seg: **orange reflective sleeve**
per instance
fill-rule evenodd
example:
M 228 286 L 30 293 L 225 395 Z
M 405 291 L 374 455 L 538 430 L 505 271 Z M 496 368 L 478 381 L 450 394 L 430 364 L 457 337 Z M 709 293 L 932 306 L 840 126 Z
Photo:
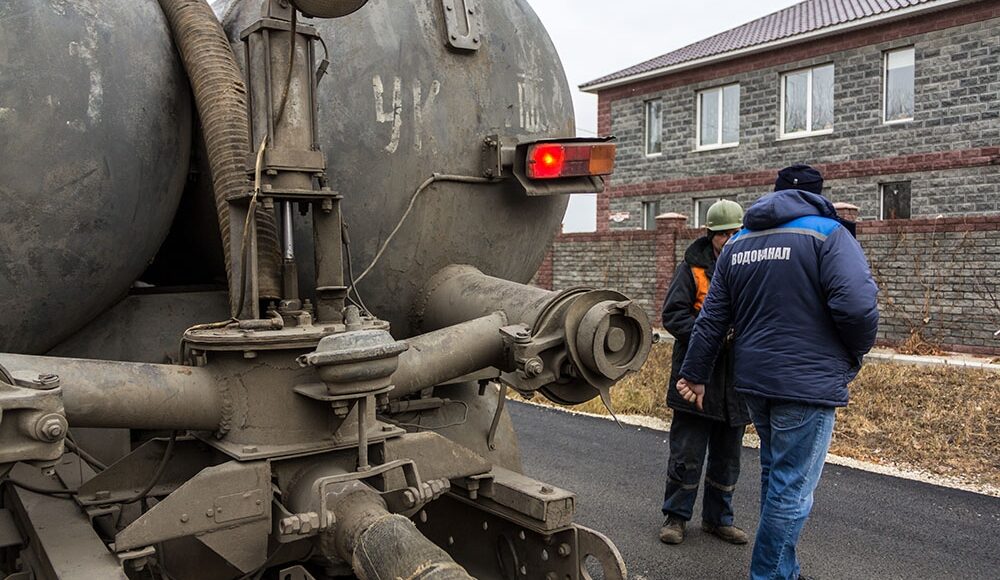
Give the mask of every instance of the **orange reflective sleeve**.
M 698 267 L 692 267 L 691 270 L 696 286 L 696 297 L 694 307 L 696 311 L 700 311 L 707 296 L 710 286 L 710 281 L 704 268 Z

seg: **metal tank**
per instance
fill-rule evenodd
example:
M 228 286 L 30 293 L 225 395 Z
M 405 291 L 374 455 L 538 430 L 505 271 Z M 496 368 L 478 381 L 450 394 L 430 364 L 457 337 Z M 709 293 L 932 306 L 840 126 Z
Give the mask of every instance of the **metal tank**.
M 318 142 L 325 155 L 332 188 L 342 194 L 344 220 L 350 229 L 352 265 L 357 276 L 365 270 L 405 212 L 417 187 L 434 173 L 481 176 L 483 138 L 495 134 L 502 142 L 515 143 L 575 135 L 573 107 L 567 80 L 554 45 L 527 1 L 445 2 L 438 0 L 372 0 L 362 9 L 339 19 L 305 19 L 324 39 L 330 64 L 317 89 Z M 473 186 L 460 183 L 436 183 L 424 191 L 375 268 L 357 284 L 366 306 L 390 322 L 395 336 L 406 337 L 416 333 L 410 309 L 429 277 L 448 264 L 470 264 L 493 276 L 526 284 L 538 269 L 550 239 L 559 229 L 569 199 L 565 196 L 525 196 L 515 181 Z M 233 0 L 213 3 L 241 63 L 246 55 L 240 34 L 258 17 L 259 1 Z M 299 248 L 311 251 L 309 238 L 299 235 Z M 303 287 L 312 273 L 303 271 Z M 318 60 L 327 54 L 317 46 Z
M 0 236 L 0 351 L 43 353 L 121 299 L 152 260 L 171 225 L 187 175 L 191 128 L 190 101 L 185 77 L 177 58 L 165 20 L 155 0 L 5 0 L 0 6 L 0 205 L 4 212 Z
M 228 37 L 206 0 L 158 0 L 184 67 L 198 115 L 198 167 L 163 256 L 143 277 L 148 282 L 44 357 L 0 352 L 0 524 L 0 572 L 15 578 L 331 579 L 340 577 L 445 580 L 525 578 L 587 580 L 597 564 L 606 580 L 625 579 L 622 558 L 609 538 L 574 522 L 575 494 L 521 474 L 516 438 L 504 404 L 510 391 L 569 405 L 608 395 L 615 383 L 641 367 L 651 350 L 652 332 L 643 310 L 619 292 L 582 287 L 550 291 L 526 285 L 563 213 L 566 193 L 600 190 L 613 168 L 615 146 L 606 139 L 574 139 L 566 85 L 550 42 L 525 2 L 513 1 L 264 0 L 220 6 Z M 42 252 L 63 247 L 89 214 L 65 216 L 65 230 L 37 235 Z M 118 259 L 153 239 L 151 234 L 116 245 Z M 218 254 L 225 271 L 185 275 Z M 31 255 L 0 256 L 2 267 L 26 267 Z M 208 281 L 215 277 L 227 287 L 177 287 L 178 280 Z M 137 209 L 145 202 L 138 191 L 112 200 Z M 32 228 L 32 215 L 16 214 L 9 228 Z M 52 6 L 94 6 L 98 16 L 113 4 L 53 2 Z M 209 216 L 216 227 L 179 233 Z M 117 150 L 113 142 L 94 142 L 95 155 Z M 86 278 L 69 270 L 60 282 L 71 285 Z M 0 240 L 19 253 L 19 239 L 4 233 Z M 22 293 L 33 308 L 47 297 Z

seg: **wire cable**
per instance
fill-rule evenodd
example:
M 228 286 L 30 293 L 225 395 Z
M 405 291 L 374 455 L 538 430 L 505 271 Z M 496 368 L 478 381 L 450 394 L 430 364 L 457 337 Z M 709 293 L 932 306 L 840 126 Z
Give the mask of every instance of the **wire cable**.
M 65 445 L 91 467 L 98 472 L 104 471 L 108 467 L 95 457 L 83 449 L 68 435 L 64 442 Z
M 61 499 L 73 499 L 70 497 L 61 497 L 64 496 L 72 496 L 78 493 L 78 489 L 70 488 L 62 490 L 42 488 L 34 485 L 19 481 L 8 476 L 0 480 L 0 485 L 5 484 L 9 484 L 22 489 L 35 493 L 52 497 L 57 497 Z
M 382 244 L 369 266 L 362 272 L 352 284 L 352 287 L 363 280 L 372 270 L 382 257 L 393 239 L 400 230 L 412 211 L 419 196 L 434 183 L 441 182 L 451 182 L 475 184 L 486 184 L 498 182 L 493 178 L 479 177 L 434 173 L 415 190 L 405 211 L 392 231 Z
M 268 138 L 266 134 L 262 139 L 258 149 L 255 164 L 254 187 L 243 229 L 241 245 L 241 273 L 240 298 L 235 307 L 236 311 L 231 313 L 231 321 L 235 321 L 241 312 L 246 298 L 246 289 L 248 278 L 247 271 L 248 267 L 250 228 L 255 216 L 261 185 L 261 177 L 263 161 Z M 214 323 L 210 326 L 223 323 Z
M 359 291 L 356 286 L 352 261 L 351 247 L 349 231 L 349 227 L 347 223 L 343 221 L 342 226 L 342 236 L 344 249 L 346 254 L 346 258 L 348 278 L 350 284 L 347 298 L 352 302 L 369 314 L 373 314 L 371 310 L 366 306 Z M 352 290 L 357 298 L 356 302 L 349 296 Z
M 152 490 L 159 482 L 164 472 L 169 461 L 172 457 L 178 434 L 178 431 L 173 431 L 171 435 L 163 455 L 151 479 L 143 489 L 135 495 L 120 501 L 112 502 L 124 505 L 145 499 Z

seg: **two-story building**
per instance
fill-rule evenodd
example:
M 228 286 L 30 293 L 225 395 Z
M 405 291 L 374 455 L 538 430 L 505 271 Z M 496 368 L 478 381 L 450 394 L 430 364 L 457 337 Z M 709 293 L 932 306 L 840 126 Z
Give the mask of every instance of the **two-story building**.
M 608 190 L 598 198 L 598 229 L 654 229 L 656 215 L 670 211 L 691 216 L 690 225 L 700 226 L 710 203 L 725 197 L 748 205 L 771 187 L 778 168 L 803 161 L 823 170 L 829 199 L 859 206 L 862 219 L 896 219 L 1000 213 L 1000 0 L 808 0 L 684 48 L 584 84 L 580 89 L 599 95 L 599 133 L 617 136 L 619 149 L 616 172 Z

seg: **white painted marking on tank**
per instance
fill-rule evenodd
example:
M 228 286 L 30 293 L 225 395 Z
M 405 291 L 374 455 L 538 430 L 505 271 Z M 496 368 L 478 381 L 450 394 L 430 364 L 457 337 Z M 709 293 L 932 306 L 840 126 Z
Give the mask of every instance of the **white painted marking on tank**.
M 548 126 L 544 114 L 543 101 L 544 97 L 541 81 L 524 74 L 522 74 L 518 84 L 518 95 L 520 126 L 525 131 L 533 133 L 548 131 Z
M 426 101 L 422 100 L 422 84 L 419 79 L 414 80 L 412 89 L 414 110 L 414 126 L 415 130 L 414 141 L 414 148 L 418 151 L 422 150 L 423 143 L 424 121 L 424 113 L 431 109 L 434 104 L 436 96 L 440 93 L 441 87 L 441 83 L 437 80 L 432 81 Z
M 398 150 L 402 124 L 402 79 L 398 76 L 394 78 L 393 87 L 393 98 L 392 111 L 387 113 L 384 109 L 384 86 L 381 76 L 377 74 L 373 78 L 373 87 L 375 103 L 376 122 L 381 123 L 392 122 L 392 132 L 389 143 L 384 149 L 390 153 L 394 153 Z
M 89 15 L 85 15 L 85 37 L 82 42 L 69 42 L 69 53 L 80 58 L 88 68 L 90 84 L 88 98 L 87 117 L 93 126 L 101 122 L 101 112 L 103 105 L 103 79 L 100 64 L 95 56 L 97 45 L 98 34 Z

